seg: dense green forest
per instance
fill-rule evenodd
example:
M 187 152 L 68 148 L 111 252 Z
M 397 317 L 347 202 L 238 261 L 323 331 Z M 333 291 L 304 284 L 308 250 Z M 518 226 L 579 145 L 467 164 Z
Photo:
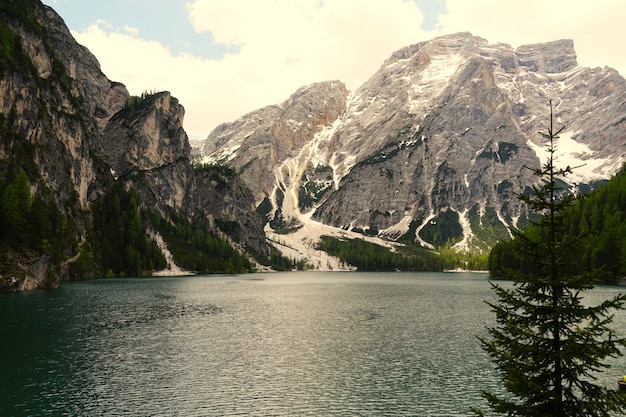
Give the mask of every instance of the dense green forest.
M 48 273 L 51 277 L 51 282 L 57 282 L 60 278 L 60 265 L 64 256 L 63 249 L 75 247 L 74 230 L 76 226 L 74 222 L 62 215 L 54 200 L 51 191 L 41 184 L 37 188 L 37 192 L 31 196 L 29 177 L 21 170 L 16 173 L 10 172 L 7 179 L 0 182 L 0 276 L 11 276 L 20 272 L 20 264 L 26 259 L 39 256 L 45 254 L 48 258 L 49 264 Z M 0 280 L 0 291 L 5 283 Z
M 323 236 L 317 248 L 339 258 L 342 263 L 353 266 L 362 271 L 391 271 L 395 270 L 412 271 L 439 271 L 444 268 L 440 258 L 433 252 L 417 246 L 409 246 L 399 247 L 396 252 L 392 252 L 388 248 L 359 239 L 350 239 L 342 240 L 328 236 Z
M 577 239 L 578 245 L 570 254 L 569 264 L 571 269 L 570 274 L 574 275 L 600 268 L 605 271 L 605 282 L 617 282 L 621 277 L 626 276 L 626 170 L 624 168 L 609 181 L 597 189 L 578 198 L 571 207 L 559 214 L 558 220 L 566 225 L 568 235 Z M 497 278 L 503 275 L 503 271 L 507 268 L 511 268 L 524 271 L 531 267 L 514 254 L 519 243 L 514 240 L 506 240 L 495 245 L 491 252 L 489 259 L 489 269 L 492 276 Z M 535 226 L 529 226 L 528 232 L 533 234 Z
M 94 257 L 99 267 L 98 275 L 113 276 L 141 276 L 151 274 L 152 270 L 166 268 L 165 258 L 154 241 L 148 238 L 145 232 L 146 215 L 141 213 L 138 194 L 132 189 L 126 190 L 124 184 L 116 182 L 110 177 L 105 195 L 92 206 L 93 220 L 93 229 L 89 237 L 89 243 L 93 246 Z M 76 274 L 76 278 L 83 276 L 85 271 L 81 271 Z M 88 251 L 84 251 L 84 256 L 91 256 Z M 74 270 L 82 266 L 79 261 Z
M 206 232 L 206 228 L 193 225 L 183 219 L 175 217 L 173 222 L 164 220 L 160 215 L 154 214 L 151 221 L 154 228 L 161 234 L 168 245 L 169 249 L 178 265 L 188 270 L 200 273 L 244 273 L 252 270 L 249 260 L 230 246 L 227 241 L 216 236 L 212 233 Z
M 242 273 L 252 270 L 248 259 L 231 247 L 227 241 L 207 232 L 207 228 L 192 225 L 187 221 L 177 218 L 172 221 L 166 221 L 157 214 L 150 216 L 141 206 L 138 195 L 132 188 L 126 189 L 125 185 L 110 178 L 103 196 L 91 206 L 91 210 L 74 214 L 89 219 L 87 235 L 78 240 L 78 229 L 72 217 L 60 211 L 51 192 L 40 182 L 35 188 L 24 170 L 12 169 L 6 179 L 0 182 L 0 275 L 21 275 L 19 263 L 44 255 L 49 258 L 48 273 L 55 276 L 52 282 L 59 282 L 61 264 L 67 264 L 67 271 L 71 279 L 80 279 L 107 276 L 142 276 L 167 267 L 167 263 L 157 243 L 146 234 L 146 230 L 152 227 L 163 235 L 176 263 L 187 270 L 203 273 Z M 282 257 L 276 255 L 267 262 L 287 263 Z M 31 195 L 31 187 L 36 189 L 35 195 Z M 66 262 L 68 257 L 72 257 L 71 262 Z
M 409 243 L 405 241 L 393 251 L 389 248 L 359 239 L 339 239 L 328 236 L 323 236 L 317 248 L 339 258 L 344 265 L 350 265 L 362 271 L 391 271 L 395 270 L 412 271 L 436 271 L 461 269 L 466 270 L 483 271 L 487 269 L 488 261 L 488 252 L 481 253 L 456 250 L 449 246 L 440 247 L 434 250 L 426 249 L 411 242 Z
M 430 221 L 420 230 L 420 235 L 425 241 L 430 242 L 436 247 L 440 247 L 451 246 L 463 239 L 463 230 L 460 224 L 458 214 L 452 210 L 446 210 L 439 214 L 436 222 Z

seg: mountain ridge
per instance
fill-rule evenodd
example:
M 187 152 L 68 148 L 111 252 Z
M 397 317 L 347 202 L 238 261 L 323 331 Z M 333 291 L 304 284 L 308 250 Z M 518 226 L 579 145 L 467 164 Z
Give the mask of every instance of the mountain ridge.
M 60 16 L 38 0 L 0 3 L 0 72 L 0 161 L 0 280 L 0 290 L 54 287 L 62 280 L 106 276 L 166 274 L 170 271 L 241 272 L 276 262 L 282 268 L 306 267 L 321 270 L 353 269 L 321 250 L 320 241 L 333 245 L 325 236 L 365 240 L 399 252 L 407 242 L 425 247 L 485 251 L 515 227 L 523 227 L 528 213 L 513 195 L 533 183 L 527 167 L 538 166 L 542 150 L 540 135 L 551 98 L 556 104 L 557 122 L 569 125 L 561 137 L 561 161 L 586 167 L 571 185 L 571 190 L 588 189 L 616 172 L 626 157 L 626 82 L 614 69 L 578 67 L 572 41 L 566 40 L 511 48 L 462 32 L 404 47 L 390 56 L 367 82 L 352 92 L 338 79 L 302 86 L 282 103 L 266 106 L 216 128 L 200 148 L 192 149 L 183 127 L 184 107 L 167 91 L 130 96 L 123 84 L 107 79 L 94 55 L 75 42 Z M 275 247 L 289 259 L 278 259 Z
M 451 244 L 460 249 L 487 249 L 500 238 L 508 236 L 507 228 L 523 227 L 527 212 L 511 193 L 523 191 L 534 179 L 523 166 L 539 166 L 542 147 L 538 133 L 543 130 L 550 99 L 554 101 L 558 123 L 568 125 L 562 137 L 560 160 L 585 166 L 571 186 L 585 188 L 607 179 L 620 168 L 626 158 L 626 137 L 623 133 L 626 108 L 626 82 L 615 70 L 608 68 L 585 68 L 578 65 L 572 40 L 561 40 L 512 48 L 506 44 L 491 44 L 484 39 L 465 32 L 440 37 L 403 48 L 393 53 L 370 79 L 353 92 L 338 88 L 332 93 L 341 92 L 339 101 L 333 95 L 333 117 L 314 131 L 307 130 L 308 141 L 298 149 L 281 132 L 256 129 L 251 121 L 258 113 L 249 113 L 231 124 L 223 124 L 206 138 L 202 156 L 207 160 L 227 164 L 239 170 L 260 204 L 265 200 L 271 204 L 269 228 L 280 233 L 281 225 L 301 226 L 312 219 L 340 230 L 349 230 L 395 239 L 410 234 L 410 239 L 429 247 Z M 245 145 L 262 136 L 271 145 L 286 143 L 291 153 L 283 158 L 269 160 L 265 178 L 258 171 L 246 181 L 246 164 L 258 157 Z M 290 122 L 295 127 L 327 105 L 324 83 L 316 83 L 303 89 L 317 96 L 306 115 Z M 278 108 L 288 109 L 298 98 L 284 101 Z M 232 127 L 248 125 L 245 135 Z M 448 230 L 438 230 L 442 220 Z M 245 149 L 245 158 L 238 149 Z

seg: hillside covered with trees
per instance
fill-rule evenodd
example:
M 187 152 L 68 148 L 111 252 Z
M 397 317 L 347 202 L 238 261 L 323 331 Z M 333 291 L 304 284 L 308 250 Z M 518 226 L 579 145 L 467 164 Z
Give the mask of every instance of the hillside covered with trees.
M 604 281 L 614 283 L 618 282 L 622 276 L 626 276 L 626 168 L 622 168 L 613 178 L 593 192 L 588 193 L 576 199 L 572 205 L 558 215 L 558 221 L 564 223 L 567 237 L 576 238 L 577 246 L 570 253 L 569 265 L 571 274 L 578 274 L 600 268 L 604 270 Z M 510 268 L 523 271 L 531 267 L 516 255 L 519 242 L 514 239 L 501 242 L 495 245 L 489 257 L 489 269 L 492 276 L 496 278 L 503 276 L 503 271 Z M 535 233 L 536 226 L 530 226 L 527 233 Z

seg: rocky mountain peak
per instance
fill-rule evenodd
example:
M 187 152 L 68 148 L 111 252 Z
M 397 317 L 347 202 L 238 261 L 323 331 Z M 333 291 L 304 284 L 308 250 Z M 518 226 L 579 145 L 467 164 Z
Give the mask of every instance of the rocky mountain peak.
M 35 10 L 37 21 L 46 28 L 47 47 L 37 35 L 24 29 L 22 35 L 24 49 L 28 52 L 32 61 L 37 67 L 41 77 L 46 79 L 52 72 L 52 53 L 57 60 L 63 64 L 64 70 L 72 80 L 73 95 L 84 97 L 85 105 L 91 115 L 95 117 L 102 129 L 109 118 L 121 108 L 130 95 L 123 84 L 111 81 L 102 73 L 100 64 L 95 56 L 85 47 L 76 43 L 62 18 L 50 7 L 43 5 Z
M 531 72 L 553 74 L 570 71 L 578 66 L 573 40 L 566 39 L 537 44 L 522 45 L 515 49 L 504 43 L 490 44 L 486 39 L 473 35 L 467 31 L 458 33 L 439 37 L 400 49 L 394 53 L 384 63 L 380 69 L 393 65 L 410 62 L 413 69 L 425 69 L 433 59 L 437 62 L 451 56 L 464 56 L 467 60 L 473 55 L 496 60 L 502 68 L 509 69 L 522 67 Z
M 459 247 L 486 247 L 507 234 L 507 228 L 522 226 L 525 209 L 513 196 L 535 180 L 525 166 L 537 166 L 545 156 L 538 132 L 544 129 L 550 99 L 555 103 L 557 121 L 569 127 L 561 139 L 559 161 L 584 165 L 572 182 L 579 184 L 605 179 L 617 171 L 626 158 L 626 137 L 623 132 L 626 97 L 626 81 L 613 70 L 580 68 L 571 39 L 517 47 L 489 41 L 466 32 L 436 38 L 400 49 L 390 56 L 372 77 L 352 93 L 329 96 L 339 105 L 321 131 L 310 130 L 313 108 L 305 107 L 288 117 L 293 130 L 288 134 L 268 127 L 285 125 L 285 104 L 264 109 L 264 129 L 251 128 L 258 113 L 251 113 L 210 133 L 205 146 L 205 159 L 224 162 L 242 171 L 243 177 L 255 192 L 258 204 L 265 199 L 273 205 L 268 217 L 284 219 L 269 224 L 275 228 L 298 224 L 306 226 L 313 219 L 341 230 L 353 230 L 395 238 L 404 236 L 427 245 L 455 244 Z M 248 172 L 253 161 L 263 160 L 266 168 Z M 329 102 L 322 96 L 315 95 L 315 103 Z
M 116 176 L 123 176 L 134 170 L 147 171 L 175 162 L 179 158 L 189 158 L 190 146 L 183 128 L 184 109 L 174 97 L 167 91 L 154 94 L 145 94 L 141 97 L 133 97 L 129 98 L 124 108 L 117 113 L 110 119 L 103 132 L 102 141 L 103 148 L 108 156 L 111 167 Z
M 284 161 L 298 156 L 304 148 L 310 145 L 316 136 L 333 124 L 345 110 L 348 92 L 344 84 L 338 81 L 329 81 L 312 84 L 299 89 L 281 104 L 268 106 L 248 114 L 233 122 L 218 126 L 208 137 L 203 148 L 204 162 L 230 164 L 237 167 L 239 172 L 259 201 L 273 193 L 276 182 L 276 176 L 282 177 L 286 172 L 288 177 L 297 173 L 286 171 L 275 171 L 276 167 Z
M 566 72 L 571 70 L 578 66 L 576 54 L 573 41 L 569 40 L 561 40 L 540 44 L 525 45 L 518 47 L 515 51 L 519 59 L 519 65 L 528 68 L 528 70 L 533 72 L 553 74 Z

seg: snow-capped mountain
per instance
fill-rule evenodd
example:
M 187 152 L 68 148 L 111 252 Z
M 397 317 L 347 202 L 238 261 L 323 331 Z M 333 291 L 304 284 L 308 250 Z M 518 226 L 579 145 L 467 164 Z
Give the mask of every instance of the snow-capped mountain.
M 586 68 L 578 65 L 572 41 L 565 40 L 513 48 L 505 44 L 493 44 L 467 33 L 459 33 L 412 45 L 395 52 L 365 84 L 350 93 L 340 81 L 324 82 L 301 88 L 282 104 L 265 107 L 215 129 L 208 137 L 201 151 L 204 162 L 217 162 L 235 167 L 270 220 L 267 232 L 311 237 L 313 225 L 394 239 L 405 237 L 431 247 L 453 242 L 459 248 L 485 248 L 508 233 L 508 228 L 522 226 L 527 212 L 513 195 L 536 181 L 528 167 L 537 167 L 547 157 L 540 133 L 547 130 L 552 100 L 556 125 L 566 127 L 558 143 L 557 165 L 577 167 L 571 186 L 589 185 L 608 178 L 620 168 L 626 158 L 626 80 L 612 68 Z

